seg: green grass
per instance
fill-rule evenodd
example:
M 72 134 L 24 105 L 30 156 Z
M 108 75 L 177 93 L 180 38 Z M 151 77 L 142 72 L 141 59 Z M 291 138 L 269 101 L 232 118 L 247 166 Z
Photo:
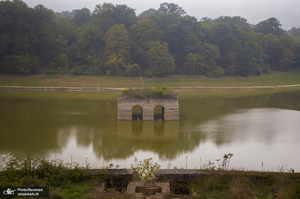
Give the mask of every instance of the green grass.
M 285 85 L 300 84 L 300 71 L 297 72 L 273 72 L 259 76 L 243 77 L 234 77 L 228 76 L 221 78 L 212 78 L 200 76 L 175 76 L 147 78 L 135 77 L 118 77 L 96 76 L 82 76 L 60 75 L 48 75 L 23 76 L 1 75 L 0 78 L 0 86 L 19 86 L 42 87 L 106 87 L 111 88 L 150 87 L 159 87 L 163 86 L 172 87 L 210 87 L 255 86 Z
M 94 198 L 88 193 L 90 192 L 94 189 L 92 188 L 97 184 L 93 181 L 89 181 L 78 184 L 70 183 L 65 185 L 64 187 L 53 187 L 51 190 L 50 196 L 51 198 L 55 198 L 74 199 L 81 199 Z

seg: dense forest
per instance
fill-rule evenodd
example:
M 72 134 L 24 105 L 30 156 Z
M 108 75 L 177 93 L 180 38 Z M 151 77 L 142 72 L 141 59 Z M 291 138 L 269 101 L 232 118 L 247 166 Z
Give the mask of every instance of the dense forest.
M 76 75 L 145 76 L 162 76 L 172 74 L 204 75 L 214 77 L 219 77 L 225 75 L 238 75 L 242 76 L 257 75 L 274 70 L 279 71 L 300 70 L 300 28 L 295 27 L 288 31 L 283 30 L 279 20 L 275 18 L 270 18 L 255 25 L 250 24 L 243 17 L 226 17 L 222 16 L 216 19 L 204 18 L 200 20 L 188 15 L 181 6 L 171 3 L 163 3 L 157 10 L 149 9 L 137 16 L 135 10 L 125 5 L 115 5 L 108 3 L 97 5 L 92 13 L 88 8 L 57 13 L 41 5 L 31 8 L 20 0 L 7 1 L 0 1 L 0 73 L 11 74 L 33 74 L 42 73 L 51 74 L 70 73 Z

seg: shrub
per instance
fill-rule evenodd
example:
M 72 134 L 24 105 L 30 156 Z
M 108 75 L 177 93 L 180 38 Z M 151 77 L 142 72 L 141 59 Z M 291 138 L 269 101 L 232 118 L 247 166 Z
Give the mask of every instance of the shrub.
M 128 89 L 124 89 L 123 93 L 126 94 L 128 94 L 129 90 Z
M 166 86 L 163 87 L 159 89 L 152 88 L 151 90 L 147 89 L 128 89 L 130 90 L 125 89 L 123 92 L 124 95 L 126 95 L 126 97 L 139 98 L 143 98 L 141 99 L 148 98 L 170 98 L 168 99 L 176 98 L 176 94 L 171 91 L 166 91 L 168 90 Z
M 165 90 L 164 90 L 161 88 L 160 88 L 157 93 L 157 96 L 160 97 L 164 97 L 165 95 Z
M 152 77 L 153 76 L 153 72 L 148 70 L 144 72 L 144 75 L 147 77 Z
M 132 64 L 134 65 L 129 65 L 126 67 L 125 74 L 127 76 L 133 77 L 139 75 L 140 71 L 139 65 L 137 64 Z
M 132 169 L 135 171 L 136 175 L 137 178 L 144 181 L 151 180 L 153 180 L 155 177 L 156 172 L 161 166 L 157 163 L 153 163 L 152 159 L 154 158 L 150 158 L 148 159 L 144 159 L 144 161 L 139 161 L 138 166 Z
M 156 96 L 158 92 L 157 89 L 153 88 L 152 90 L 151 88 L 151 95 Z

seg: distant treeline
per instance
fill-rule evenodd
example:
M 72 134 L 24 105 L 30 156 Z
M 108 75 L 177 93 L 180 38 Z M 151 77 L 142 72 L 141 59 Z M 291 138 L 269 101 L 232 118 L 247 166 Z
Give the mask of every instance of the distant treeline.
M 180 6 L 172 3 L 163 3 L 157 10 L 153 9 L 146 10 L 138 16 L 133 9 L 124 5 L 115 5 L 108 3 L 96 6 L 93 12 L 86 8 L 69 12 L 55 13 L 41 5 L 31 8 L 20 0 L 0 1 L 0 73 L 17 74 L 33 74 L 45 72 L 49 74 L 66 73 L 71 73 L 75 75 L 148 76 L 161 76 L 171 74 L 194 74 L 215 77 L 226 75 L 239 75 L 243 76 L 258 75 L 272 70 L 283 71 L 294 69 L 300 69 L 300 28 L 293 28 L 287 32 L 281 28 L 280 20 L 274 18 L 270 18 L 255 25 L 251 25 L 243 17 L 221 17 L 214 19 L 204 18 L 200 20 L 188 15 Z

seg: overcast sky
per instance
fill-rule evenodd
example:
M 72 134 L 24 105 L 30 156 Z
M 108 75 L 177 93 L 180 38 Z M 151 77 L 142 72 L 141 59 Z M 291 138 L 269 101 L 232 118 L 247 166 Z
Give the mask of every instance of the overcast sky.
M 200 20 L 204 17 L 206 17 L 214 19 L 220 16 L 240 16 L 246 19 L 250 24 L 256 24 L 271 17 L 277 18 L 281 23 L 283 28 L 287 30 L 293 27 L 300 27 L 300 0 L 171 0 L 173 1 L 155 0 L 146 1 L 144 0 L 111 0 L 107 1 L 99 0 L 23 0 L 29 7 L 33 7 L 39 4 L 41 4 L 48 8 L 53 10 L 56 12 L 67 11 L 71 11 L 75 9 L 80 9 L 85 7 L 93 11 L 96 5 L 106 3 L 104 2 L 115 4 L 124 4 L 131 8 L 135 9 L 137 15 L 146 10 L 151 8 L 158 9 L 161 3 L 167 2 L 170 3 L 174 3 L 182 7 L 188 15 L 193 16 Z

